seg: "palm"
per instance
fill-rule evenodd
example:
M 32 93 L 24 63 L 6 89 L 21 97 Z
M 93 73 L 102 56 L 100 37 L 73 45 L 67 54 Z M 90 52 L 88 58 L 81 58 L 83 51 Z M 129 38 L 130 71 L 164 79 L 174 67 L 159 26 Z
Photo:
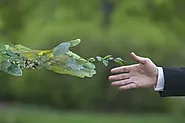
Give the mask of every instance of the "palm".
M 135 64 L 137 65 L 133 65 L 130 70 L 130 73 L 129 71 L 131 81 L 133 81 L 133 82 L 136 86 L 137 88 L 144 87 L 149 87 L 153 85 L 155 83 L 153 79 L 154 77 L 153 75 L 155 71 L 154 71 L 151 69 L 150 68 L 151 66 L 147 64 L 146 65 L 140 64 Z

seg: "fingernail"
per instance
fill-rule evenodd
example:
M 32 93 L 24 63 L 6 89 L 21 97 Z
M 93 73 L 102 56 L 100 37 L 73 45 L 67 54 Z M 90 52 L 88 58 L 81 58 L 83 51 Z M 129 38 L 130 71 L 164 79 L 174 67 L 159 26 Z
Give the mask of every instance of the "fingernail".
M 109 82 L 110 81 L 112 77 L 110 75 L 108 78 Z

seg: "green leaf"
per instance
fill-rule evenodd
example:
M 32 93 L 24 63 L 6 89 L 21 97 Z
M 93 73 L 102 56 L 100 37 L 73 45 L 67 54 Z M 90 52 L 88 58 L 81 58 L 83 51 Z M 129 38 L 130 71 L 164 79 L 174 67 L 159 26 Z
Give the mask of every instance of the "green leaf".
M 1 64 L 1 66 L 2 70 L 6 71 L 9 66 L 11 66 L 11 63 L 6 61 L 3 61 Z
M 53 52 L 54 56 L 58 56 L 66 53 L 69 51 L 69 48 L 71 44 L 69 42 L 65 42 L 63 43 L 62 43 L 53 49 Z
M 120 61 L 125 62 L 122 58 L 115 58 Z
M 113 57 L 112 57 L 107 60 L 113 60 L 115 58 Z
M 76 40 L 69 41 L 70 45 L 70 47 L 73 47 L 78 45 L 79 43 L 80 45 L 81 40 L 80 39 L 76 39 Z
M 114 61 L 119 64 L 122 65 L 124 65 L 123 61 L 124 63 L 125 61 L 121 58 L 115 58 Z
M 29 51 L 27 52 L 20 53 L 22 54 L 20 55 L 30 60 L 33 60 L 38 58 L 38 55 L 36 53 Z
M 22 71 L 20 67 L 14 64 L 13 64 L 9 66 L 6 71 L 8 74 L 16 76 L 22 76 Z
M 31 51 L 31 49 L 22 45 L 15 45 L 16 50 L 23 51 Z
M 9 50 L 10 46 L 9 45 L 5 45 L 5 50 Z
M 95 62 L 95 58 L 89 58 L 88 61 L 92 63 Z
M 47 63 L 50 63 L 47 61 L 47 57 L 46 54 L 44 54 L 37 60 L 39 60 L 41 64 L 40 63 L 40 68 L 49 68 L 51 66 Z
M 48 69 L 58 73 L 64 74 L 68 74 L 74 76 L 80 77 L 82 78 L 87 77 L 91 77 L 95 74 L 96 74 L 95 68 L 94 64 L 89 62 L 77 55 L 71 52 L 68 52 L 68 55 L 64 55 L 58 56 L 53 57 L 51 60 L 52 65 Z
M 15 53 L 10 50 L 6 50 L 6 54 L 12 58 L 17 58 L 18 57 Z
M 104 60 L 108 60 L 114 57 L 111 56 L 113 55 L 108 55 L 103 58 Z
M 14 64 L 9 63 L 11 62 L 5 61 L 3 62 L 2 62 L 0 66 L 1 66 L 1 69 L 11 75 L 18 76 L 22 76 L 22 71 L 19 66 L 18 66 Z
M 99 56 L 96 57 L 99 62 L 103 61 L 103 58 Z
M 76 46 L 80 43 L 80 39 L 75 39 L 77 40 L 72 40 L 68 42 L 62 42 L 61 44 L 50 50 L 43 50 L 45 51 L 39 50 L 32 50 L 24 46 L 20 45 L 0 45 L 0 69 L 12 75 L 17 76 L 21 76 L 22 72 L 21 67 L 22 69 L 26 68 L 29 69 L 28 64 L 31 67 L 35 68 L 33 65 L 36 65 L 37 69 L 44 68 L 55 71 L 55 72 L 63 74 L 67 74 L 83 78 L 84 77 L 92 77 L 95 73 L 96 75 L 95 65 L 92 63 L 96 61 L 96 60 L 103 63 L 106 67 L 107 65 L 108 67 L 109 61 L 113 60 L 117 63 L 121 65 L 125 62 L 123 59 L 119 58 L 115 58 L 111 55 L 106 55 L 108 56 L 102 57 L 98 56 L 94 58 L 90 58 L 87 60 L 70 51 L 69 48 L 72 47 Z M 38 62 L 37 66 L 36 63 L 36 59 Z
M 106 66 L 108 66 L 109 62 L 108 60 L 103 60 L 103 64 Z

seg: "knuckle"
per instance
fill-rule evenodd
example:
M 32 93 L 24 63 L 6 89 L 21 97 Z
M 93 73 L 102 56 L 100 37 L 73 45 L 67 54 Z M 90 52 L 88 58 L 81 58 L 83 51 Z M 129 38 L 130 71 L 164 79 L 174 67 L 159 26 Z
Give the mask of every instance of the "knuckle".
M 124 84 L 125 85 L 129 83 L 129 81 L 125 81 Z
M 145 60 L 146 62 L 151 61 L 150 58 L 145 58 Z
M 119 77 L 122 79 L 126 78 L 125 77 L 125 75 L 123 74 Z
M 120 86 L 123 85 L 127 84 L 123 81 L 120 81 Z
M 125 68 L 123 66 L 121 69 L 122 74 L 125 70 Z
M 121 82 L 119 80 L 118 85 L 119 86 L 121 86 Z
M 116 78 L 114 79 L 118 80 L 123 79 L 118 75 L 114 77 Z
M 126 74 L 122 74 L 122 79 L 130 78 L 128 77 L 130 76 Z
M 127 67 L 126 67 L 122 67 L 121 71 L 122 73 L 129 70 L 128 69 Z

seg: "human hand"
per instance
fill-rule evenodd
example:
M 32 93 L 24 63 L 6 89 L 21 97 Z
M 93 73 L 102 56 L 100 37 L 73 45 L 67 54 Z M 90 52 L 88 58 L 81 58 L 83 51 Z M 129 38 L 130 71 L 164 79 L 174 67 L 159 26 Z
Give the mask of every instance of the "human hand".
M 136 61 L 138 64 L 131 65 L 119 67 L 112 69 L 110 73 L 115 74 L 109 77 L 109 80 L 112 81 L 112 85 L 114 86 L 118 86 L 120 90 L 125 90 L 137 88 L 146 88 L 151 87 L 155 85 L 156 85 L 158 74 L 158 70 L 156 65 L 148 58 L 145 58 L 135 55 L 132 51 L 131 56 L 135 62 Z

